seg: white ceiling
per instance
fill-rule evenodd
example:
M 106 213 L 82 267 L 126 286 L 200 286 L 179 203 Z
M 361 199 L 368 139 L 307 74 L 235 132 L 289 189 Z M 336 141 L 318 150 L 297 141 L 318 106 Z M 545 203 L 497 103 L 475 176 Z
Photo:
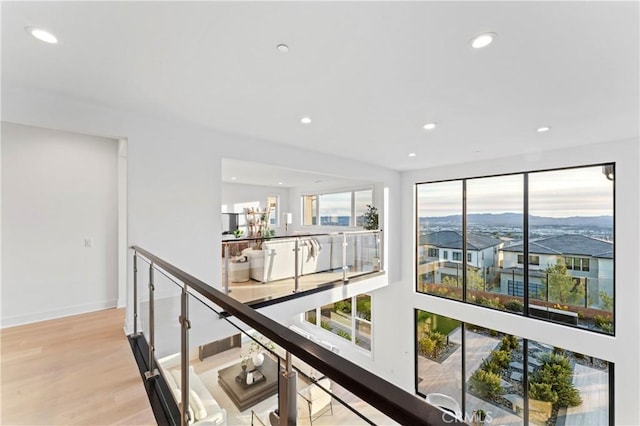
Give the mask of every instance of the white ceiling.
M 221 163 L 221 174 L 222 182 L 274 187 L 292 188 L 293 187 L 315 189 L 320 189 L 340 187 L 351 187 L 366 184 L 372 182 L 358 181 L 343 178 L 339 176 L 335 176 L 310 172 L 302 170 L 295 170 L 290 168 L 278 167 L 273 165 L 225 158 Z
M 140 111 L 285 143 L 399 170 L 412 169 L 639 136 L 639 2 L 184 2 L 2 2 L 2 83 L 4 88 L 14 84 L 51 91 L 62 95 Z M 34 40 L 23 29 L 30 25 L 44 27 L 57 35 L 61 42 L 53 47 Z M 485 49 L 473 50 L 468 43 L 475 34 L 488 30 L 498 34 L 494 43 Z M 275 46 L 281 42 L 291 46 L 288 54 L 277 53 Z M 440 125 L 433 131 L 424 131 L 422 125 L 433 120 Z M 552 131 L 539 135 L 536 127 L 552 125 Z M 313 117 L 310 125 L 301 125 L 299 119 L 306 115 Z

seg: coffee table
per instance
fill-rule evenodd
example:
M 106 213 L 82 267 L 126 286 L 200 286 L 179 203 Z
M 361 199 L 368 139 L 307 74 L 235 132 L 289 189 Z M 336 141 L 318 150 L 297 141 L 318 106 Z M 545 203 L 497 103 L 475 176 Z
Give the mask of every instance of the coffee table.
M 248 386 L 244 384 L 237 382 L 236 378 L 242 370 L 241 363 L 235 364 L 229 367 L 219 370 L 218 377 L 218 382 L 223 389 L 241 412 L 277 393 L 278 389 L 278 367 L 274 360 L 265 353 L 264 361 L 262 365 L 256 369 L 264 375 L 266 380 Z M 250 359 L 247 369 L 247 372 L 257 368 Z

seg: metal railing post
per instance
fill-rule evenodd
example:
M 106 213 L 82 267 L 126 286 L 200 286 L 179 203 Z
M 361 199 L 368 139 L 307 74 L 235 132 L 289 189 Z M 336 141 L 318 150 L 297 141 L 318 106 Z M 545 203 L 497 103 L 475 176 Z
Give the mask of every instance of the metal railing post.
M 136 338 L 140 336 L 140 333 L 138 333 L 138 310 L 137 279 L 137 271 L 138 273 L 137 264 L 137 253 L 134 249 L 133 254 L 133 314 L 133 335 L 130 337 Z
M 347 263 L 347 246 L 348 246 L 346 237 L 347 238 L 345 233 L 342 234 L 343 238 L 343 240 L 342 247 L 343 245 L 342 255 L 342 259 L 343 267 L 342 265 L 343 273 L 343 283 L 347 283 L 349 280 L 347 276 L 347 272 L 348 268 Z
M 154 319 L 155 315 L 154 308 L 154 262 L 152 261 L 149 267 L 149 343 L 149 349 L 148 356 L 149 370 L 144 375 L 147 380 L 151 379 L 159 375 L 159 371 L 155 366 L 155 359 L 154 355 L 155 349 L 154 345 L 155 339 Z
M 230 253 L 229 244 L 225 242 L 225 286 L 224 291 L 225 289 L 225 294 L 229 294 L 231 291 L 229 288 L 229 259 Z
M 185 283 L 182 288 L 181 299 L 181 313 L 179 320 L 181 327 L 181 381 L 180 385 L 181 389 L 181 403 L 180 407 L 181 419 L 181 426 L 187 426 L 192 420 L 189 415 L 189 376 L 188 372 L 189 368 L 189 331 L 190 327 L 188 299 L 187 284 Z
M 294 265 L 295 269 L 294 274 L 294 293 L 298 293 L 300 291 L 299 286 L 299 268 L 300 262 L 299 257 L 300 255 L 299 238 L 296 238 L 295 241 L 294 251 L 295 257 Z

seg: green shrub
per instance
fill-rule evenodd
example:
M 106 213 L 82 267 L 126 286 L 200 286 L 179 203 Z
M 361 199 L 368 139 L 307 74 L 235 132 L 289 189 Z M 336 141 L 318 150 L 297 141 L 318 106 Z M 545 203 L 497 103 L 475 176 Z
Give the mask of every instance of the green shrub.
M 343 330 L 339 329 L 337 331 L 337 335 L 344 338 L 345 339 L 351 341 L 351 334 Z
M 551 384 L 547 383 L 531 383 L 529 393 L 529 397 L 533 399 L 541 401 L 550 402 L 554 404 L 557 403 L 558 398 L 557 393 L 552 390 Z
M 600 291 L 599 294 L 601 302 L 600 304 L 600 308 L 607 311 L 613 311 L 613 297 L 608 295 L 605 291 Z
M 369 321 L 371 320 L 371 300 L 372 299 L 369 298 L 365 299 L 357 299 L 357 312 L 360 316 L 360 317 Z
M 507 311 L 522 313 L 523 311 L 523 303 L 518 300 L 513 299 L 505 303 L 505 307 Z
M 419 353 L 422 355 L 432 357 L 435 349 L 435 342 L 429 337 L 424 337 L 419 340 L 418 345 Z
M 539 371 L 533 374 L 531 378 L 530 390 L 536 392 L 534 398 L 539 400 L 551 402 L 560 407 L 575 406 L 580 405 L 582 402 L 579 391 L 575 388 L 572 382 L 572 378 L 573 372 L 568 358 L 559 354 L 546 354 L 540 359 L 543 364 Z
M 500 301 L 497 297 L 493 299 L 484 297 L 482 296 L 478 296 L 475 301 L 477 304 L 504 311 L 505 307 Z
M 496 337 L 498 336 L 498 332 L 495 330 L 491 329 L 490 328 L 489 333 L 491 337 Z
M 517 350 L 519 347 L 519 343 L 516 337 L 512 335 L 505 335 L 502 339 L 501 350 L 506 351 Z
M 490 398 L 500 395 L 502 392 L 501 380 L 499 375 L 481 369 L 477 369 L 470 378 L 470 385 L 480 396 Z
M 321 326 L 322 328 L 327 330 L 330 331 L 333 329 L 328 321 L 321 321 Z
M 433 356 L 433 353 L 436 347 L 436 342 L 435 342 L 429 337 L 424 337 L 418 341 L 418 351 L 421 355 L 430 356 L 428 357 Z
M 490 357 L 492 363 L 494 363 L 502 369 L 507 368 L 511 360 L 510 352 L 502 350 L 498 350 L 496 351 L 492 351 Z
M 346 299 L 348 300 L 343 300 L 335 302 L 334 304 L 333 311 L 336 312 L 351 313 L 351 303 L 350 299 Z
M 488 359 L 484 359 L 480 367 L 480 369 L 484 370 L 484 371 L 493 373 L 498 375 L 501 373 L 502 369 L 499 365 L 494 362 L 489 358 Z
M 435 352 L 439 352 L 445 348 L 447 340 L 446 336 L 441 333 L 436 331 L 437 332 L 432 332 L 430 335 L 431 340 L 433 340 L 435 344 Z
M 606 333 L 613 334 L 613 325 L 610 319 L 606 316 L 604 316 L 596 315 L 594 318 L 595 324 L 598 328 L 606 332 Z

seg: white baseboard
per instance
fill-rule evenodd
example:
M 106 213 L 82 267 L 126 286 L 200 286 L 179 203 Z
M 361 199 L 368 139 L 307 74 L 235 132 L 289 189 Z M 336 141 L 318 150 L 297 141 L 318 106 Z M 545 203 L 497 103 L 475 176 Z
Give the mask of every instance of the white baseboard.
M 0 319 L 0 328 L 4 328 L 27 324 L 54 319 L 101 310 L 117 307 L 116 306 L 117 299 L 113 299 L 105 301 L 91 304 L 73 306 L 47 311 L 31 313 L 23 315 L 4 318 Z

